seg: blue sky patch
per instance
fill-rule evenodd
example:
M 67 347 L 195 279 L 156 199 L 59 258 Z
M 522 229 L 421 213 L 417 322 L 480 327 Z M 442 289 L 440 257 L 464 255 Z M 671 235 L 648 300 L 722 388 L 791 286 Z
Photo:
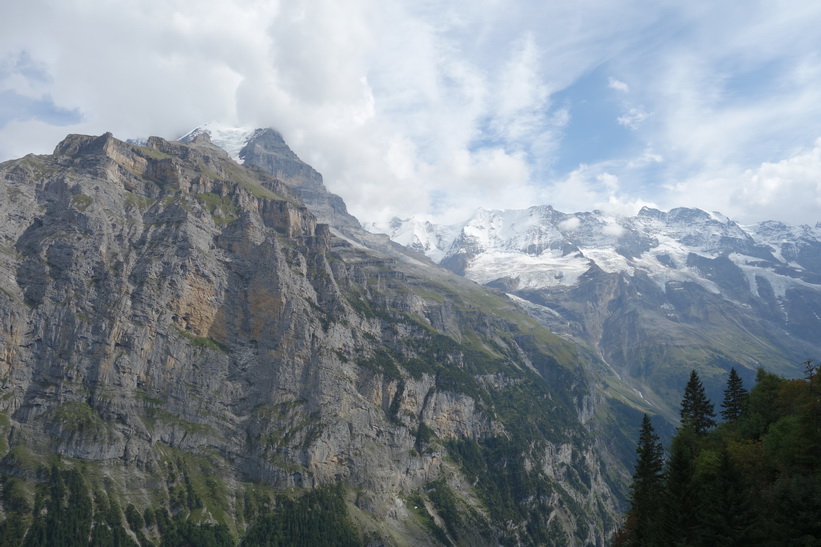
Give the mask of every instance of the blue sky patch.
M 62 108 L 56 105 L 50 95 L 39 98 L 28 97 L 9 90 L 0 90 L 0 129 L 13 121 L 20 121 L 37 120 L 51 125 L 66 126 L 81 122 L 84 118 L 79 110 Z
M 580 164 L 591 164 L 631 155 L 640 150 L 640 146 L 632 130 L 618 123 L 618 118 L 625 114 L 626 93 L 608 87 L 609 77 L 606 71 L 606 65 L 602 65 L 578 79 L 574 84 L 552 96 L 554 106 L 568 108 L 570 117 L 561 142 L 559 154 L 553 168 L 559 173 L 564 174 L 577 169 Z

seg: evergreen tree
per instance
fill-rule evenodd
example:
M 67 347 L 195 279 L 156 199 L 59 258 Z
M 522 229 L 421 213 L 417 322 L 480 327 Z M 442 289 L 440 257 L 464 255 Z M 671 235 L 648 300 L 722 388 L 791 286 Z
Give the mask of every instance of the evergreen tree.
M 737 373 L 735 368 L 731 368 L 727 382 L 727 386 L 724 391 L 724 399 L 721 405 L 722 409 L 721 414 L 725 421 L 729 422 L 733 422 L 740 418 L 747 395 L 747 391 L 744 388 L 742 379 Z
M 681 421 L 683 426 L 692 428 L 697 434 L 703 434 L 709 429 L 715 426 L 715 413 L 713 405 L 706 396 L 703 386 L 695 370 L 692 369 L 689 380 L 686 386 L 681 406 Z
M 614 546 L 628 546 L 773 545 L 821 545 L 821 441 L 821 376 L 815 370 L 804 379 L 786 380 L 762 370 L 757 374 L 757 382 L 743 401 L 743 410 L 731 427 L 722 427 L 706 433 L 705 417 L 711 407 L 704 397 L 699 382 L 692 375 L 682 407 L 683 425 L 672 439 L 663 482 L 644 499 L 640 479 L 646 467 L 638 464 L 631 494 L 631 506 L 624 524 L 615 536 Z M 639 443 L 639 462 L 647 460 L 640 455 L 653 452 L 640 447 L 652 446 L 652 435 L 642 434 L 645 441 Z
M 637 460 L 631 488 L 631 505 L 625 524 L 617 535 L 615 545 L 654 545 L 658 543 L 657 539 L 658 529 L 655 525 L 657 521 L 658 505 L 661 495 L 663 473 L 663 450 L 659 437 L 655 432 L 649 417 L 646 413 L 643 417 L 637 449 Z
M 685 428 L 679 430 L 672 440 L 668 460 L 666 464 L 663 493 L 660 505 L 659 518 L 661 531 L 659 545 L 690 545 L 697 524 L 696 507 L 696 495 L 692 483 L 694 467 L 694 460 L 697 449 L 695 432 L 691 429 Z
M 25 547 L 52 546 L 87 545 L 89 541 L 93 511 L 93 502 L 81 473 L 76 468 L 63 471 L 54 463 L 49 473 L 49 483 L 39 485 L 36 496 L 32 523 L 23 542 Z
M 22 544 L 26 531 L 26 523 L 18 512 L 11 512 L 0 526 L 0 546 L 5 547 L 18 546 Z
M 699 538 L 704 545 L 750 545 L 755 543 L 753 533 L 757 521 L 751 497 L 743 476 L 737 465 L 732 459 L 725 448 L 720 452 L 716 466 L 712 473 L 707 473 L 700 487 L 701 498 L 698 504 L 699 524 Z

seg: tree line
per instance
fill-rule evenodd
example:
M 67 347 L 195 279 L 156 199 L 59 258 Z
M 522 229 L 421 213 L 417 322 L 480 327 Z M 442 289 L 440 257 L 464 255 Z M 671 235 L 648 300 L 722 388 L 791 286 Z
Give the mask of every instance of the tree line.
M 123 511 L 114 496 L 89 486 L 81 471 L 75 468 L 64 469 L 55 464 L 40 471 L 41 481 L 37 483 L 33 505 L 26 497 L 22 480 L 6 475 L 0 479 L 0 497 L 7 514 L 0 524 L 0 547 L 71 547 L 85 545 L 101 547 L 216 547 L 253 546 L 348 546 L 361 545 L 360 536 L 347 512 L 342 484 L 337 484 L 308 491 L 297 497 L 278 495 L 274 506 L 256 514 L 242 539 L 234 537 L 225 524 L 194 521 L 191 508 L 175 507 L 171 503 L 146 508 L 142 513 L 131 503 Z
M 821 376 L 817 362 L 806 361 L 804 379 L 786 379 L 759 369 L 754 387 L 748 391 L 734 368 L 729 373 L 720 412 L 721 422 L 717 423 L 714 405 L 707 397 L 698 374 L 692 371 L 684 391 L 681 407 L 681 424 L 673 438 L 666 454 L 647 414 L 643 416 L 636 452 L 636 464 L 630 491 L 630 506 L 622 525 L 614 537 L 614 546 L 690 546 L 739 545 L 748 546 L 821 545 Z

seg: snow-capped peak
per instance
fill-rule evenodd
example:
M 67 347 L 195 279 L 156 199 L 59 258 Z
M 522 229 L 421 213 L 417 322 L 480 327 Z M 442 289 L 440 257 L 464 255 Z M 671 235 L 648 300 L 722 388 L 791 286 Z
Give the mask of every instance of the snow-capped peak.
M 212 143 L 226 151 L 235 161 L 240 162 L 239 153 L 249 140 L 255 133 L 256 129 L 244 127 L 238 127 L 232 126 L 215 121 L 210 121 L 190 131 L 178 140 L 184 142 L 188 142 L 198 135 L 204 133 L 209 134 Z
M 393 241 L 426 255 L 436 262 L 440 262 L 445 256 L 452 242 L 462 229 L 464 225 L 435 225 L 428 221 L 416 219 L 400 219 L 395 217 L 390 222 L 381 222 L 363 223 L 364 228 L 373 233 L 386 233 Z

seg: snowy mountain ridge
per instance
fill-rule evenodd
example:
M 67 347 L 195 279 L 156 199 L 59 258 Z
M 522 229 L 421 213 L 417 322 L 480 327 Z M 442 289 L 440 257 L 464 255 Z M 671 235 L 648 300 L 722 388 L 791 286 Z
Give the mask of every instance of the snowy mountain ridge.
M 806 264 L 806 249 L 821 248 L 821 225 L 796 227 L 773 221 L 744 227 L 718 213 L 709 213 L 696 209 L 679 208 L 666 212 L 644 207 L 635 217 L 615 218 L 596 211 L 565 214 L 547 206 L 535 206 L 524 210 L 479 210 L 462 225 L 440 226 L 411 219 L 365 224 L 367 230 L 388 235 L 396 242 L 424 253 L 434 261 L 450 267 L 479 283 L 485 284 L 504 280 L 510 288 L 529 289 L 576 285 L 583 274 L 595 268 L 611 273 L 623 273 L 629 276 L 641 272 L 652 278 L 663 291 L 668 281 L 693 281 L 711 292 L 719 292 L 719 288 L 694 265 L 690 254 L 711 259 L 725 256 L 744 272 L 751 290 L 756 290 L 756 277 L 764 277 L 772 286 L 777 296 L 782 296 L 788 287 L 798 285 L 821 289 L 812 262 Z
M 367 230 L 386 233 L 396 242 L 418 250 L 449 270 L 504 292 L 554 332 L 588 347 L 613 368 L 620 377 L 669 416 L 677 415 L 670 403 L 680 397 L 678 390 L 693 367 L 710 380 L 714 397 L 731 366 L 751 382 L 758 367 L 794 376 L 799 362 L 821 356 L 821 226 L 794 226 L 772 221 L 745 227 L 718 213 L 709 213 L 698 209 L 678 208 L 666 212 L 646 207 L 632 217 L 616 218 L 597 211 L 566 214 L 545 205 L 519 210 L 479 210 L 462 225 L 440 226 L 411 219 L 364 225 Z
M 370 232 L 383 233 L 453 272 L 502 291 L 553 332 L 591 349 L 626 381 L 670 416 L 676 415 L 669 402 L 680 398 L 677 390 L 693 366 L 697 367 L 715 387 L 732 365 L 751 381 L 758 366 L 793 375 L 798 362 L 821 355 L 821 226 L 794 226 L 772 221 L 744 227 L 721 214 L 681 207 L 666 212 L 646 207 L 633 217 L 617 218 L 598 211 L 565 213 L 546 205 L 519 210 L 478 210 L 468 221 L 453 225 L 438 225 L 418 219 L 394 220 L 388 223 L 365 225 Z M 293 187 L 317 219 L 353 242 L 367 238 L 357 219 L 347 213 L 343 199 L 328 192 L 319 173 L 299 159 L 276 130 L 235 128 L 211 122 L 189 133 L 182 141 L 207 131 L 212 143 L 228 151 L 236 161 L 262 169 Z

